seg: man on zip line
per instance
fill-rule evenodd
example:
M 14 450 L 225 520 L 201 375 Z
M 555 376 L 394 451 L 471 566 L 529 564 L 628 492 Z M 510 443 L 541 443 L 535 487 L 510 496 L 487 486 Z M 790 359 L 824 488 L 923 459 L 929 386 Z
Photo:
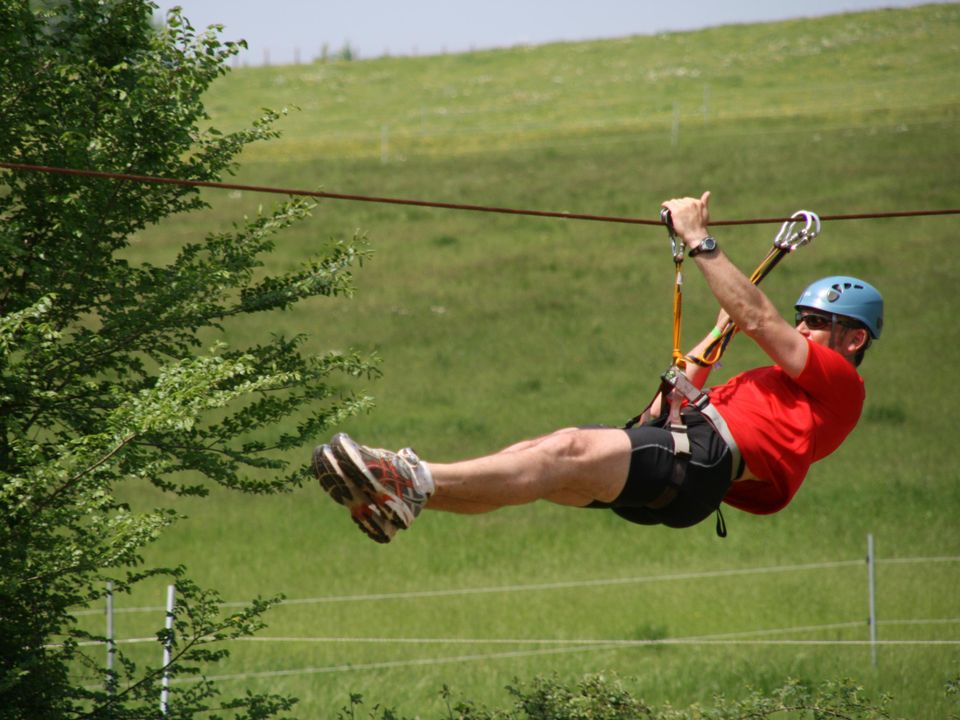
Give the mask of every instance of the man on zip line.
M 826 277 L 809 285 L 797 300 L 795 326 L 784 320 L 764 293 L 733 265 L 708 232 L 710 192 L 699 197 L 664 201 L 674 231 L 696 263 L 721 307 L 718 328 L 729 318 L 769 356 L 775 365 L 751 369 L 703 393 L 697 390 L 705 385 L 711 366 L 694 361 L 686 365 L 687 401 L 672 425 L 659 397 L 651 407 L 653 421 L 622 429 L 591 426 L 563 429 L 542 437 L 521 442 L 492 455 L 448 464 L 424 462 L 410 448 L 395 452 L 362 446 L 342 432 L 313 452 L 313 468 L 321 484 L 335 501 L 347 507 L 358 526 L 376 542 L 389 542 L 399 529 L 408 529 L 423 508 L 467 514 L 485 512 L 542 499 L 578 508 L 607 508 L 635 523 L 687 527 L 703 521 L 723 503 L 752 513 L 768 515 L 785 507 L 799 488 L 811 464 L 834 452 L 859 421 L 865 389 L 857 368 L 872 340 L 881 336 L 884 302 L 875 287 L 853 277 Z M 715 328 L 687 357 L 700 357 L 720 331 Z

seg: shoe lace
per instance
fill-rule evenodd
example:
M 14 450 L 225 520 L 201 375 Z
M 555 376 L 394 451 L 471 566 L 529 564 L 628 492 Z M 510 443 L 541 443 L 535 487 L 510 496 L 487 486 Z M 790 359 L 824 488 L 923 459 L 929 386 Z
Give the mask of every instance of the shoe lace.
M 380 481 L 391 489 L 395 495 L 402 498 L 415 488 L 412 478 L 407 476 L 397 464 L 397 460 L 407 462 L 402 458 L 398 456 L 396 461 L 384 453 L 375 459 L 368 460 L 367 464 L 369 469 L 374 472 Z

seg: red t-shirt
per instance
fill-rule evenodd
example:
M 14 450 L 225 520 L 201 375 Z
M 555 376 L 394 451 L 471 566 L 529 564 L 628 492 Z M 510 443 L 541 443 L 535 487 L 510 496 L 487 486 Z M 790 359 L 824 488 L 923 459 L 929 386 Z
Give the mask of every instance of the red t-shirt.
M 861 414 L 865 393 L 862 379 L 852 364 L 834 350 L 809 341 L 809 352 L 805 367 L 799 377 L 794 379 L 777 366 L 759 368 L 742 373 L 709 391 L 711 401 L 726 421 L 747 465 L 760 480 L 747 480 L 734 483 L 723 501 L 742 510 L 758 514 L 774 513 L 787 505 L 800 487 L 811 464 L 832 453 L 854 428 Z

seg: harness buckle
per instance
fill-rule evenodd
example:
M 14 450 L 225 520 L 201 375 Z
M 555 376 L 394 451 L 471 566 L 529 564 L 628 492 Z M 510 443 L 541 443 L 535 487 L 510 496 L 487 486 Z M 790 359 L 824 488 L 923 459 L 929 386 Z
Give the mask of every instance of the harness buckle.
M 725 420 L 715 407 L 710 402 L 709 395 L 696 387 L 678 367 L 672 366 L 662 376 L 663 382 L 672 388 L 670 395 L 676 394 L 685 398 L 691 406 L 700 411 L 727 445 L 731 455 L 731 472 L 735 479 L 741 459 L 741 453 L 731 432 Z
M 675 393 L 699 409 L 707 397 L 705 393 L 694 385 L 683 371 L 678 365 L 673 365 L 664 372 L 661 377 L 663 381 L 673 388 L 671 395 Z

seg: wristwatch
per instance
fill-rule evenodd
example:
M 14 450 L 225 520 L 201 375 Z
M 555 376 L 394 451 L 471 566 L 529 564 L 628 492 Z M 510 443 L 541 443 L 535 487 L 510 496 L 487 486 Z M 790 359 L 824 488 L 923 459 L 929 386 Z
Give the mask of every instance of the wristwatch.
M 695 247 L 689 251 L 688 256 L 692 258 L 702 253 L 714 251 L 718 246 L 714 237 L 708 235 Z

